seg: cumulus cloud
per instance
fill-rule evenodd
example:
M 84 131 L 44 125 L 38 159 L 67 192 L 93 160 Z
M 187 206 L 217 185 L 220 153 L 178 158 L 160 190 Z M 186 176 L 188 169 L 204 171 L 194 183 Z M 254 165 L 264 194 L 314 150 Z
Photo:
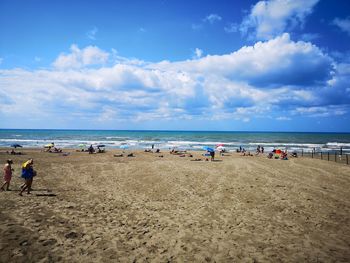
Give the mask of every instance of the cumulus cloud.
M 286 31 L 286 29 L 291 29 L 297 26 L 301 26 L 304 24 L 306 16 L 312 13 L 313 8 L 319 0 L 270 0 L 266 1 L 260 1 L 253 6 L 248 16 L 244 18 L 240 26 L 240 31 L 244 34 L 254 38 L 266 40 L 271 39 L 280 34 Z
M 71 68 L 79 68 L 92 65 L 100 65 L 107 62 L 109 55 L 110 54 L 102 50 L 95 46 L 89 46 L 83 49 L 79 49 L 78 45 L 72 45 L 70 48 L 71 53 L 69 54 L 61 53 L 58 58 L 54 61 L 53 66 L 60 69 Z
M 286 33 L 267 42 L 259 42 L 252 46 L 246 46 L 230 54 L 218 56 L 216 55 L 204 57 L 198 61 L 189 61 L 174 63 L 168 63 L 164 62 L 153 66 L 166 69 L 179 70 L 185 70 L 189 72 L 212 74 L 223 76 L 232 80 L 247 82 L 248 84 L 258 86 L 262 88 L 267 87 L 279 87 L 283 85 L 304 86 L 317 85 L 324 82 L 329 79 L 332 71 L 332 59 L 318 48 L 310 43 L 301 41 L 295 42 L 291 40 L 289 34 Z
M 349 35 L 350 35 L 350 17 L 348 17 L 344 19 L 336 18 L 333 20 L 332 24 L 336 26 Z
M 222 20 L 222 17 L 217 14 L 210 14 L 204 18 L 203 21 L 208 22 L 211 24 L 215 24 L 214 23 Z
M 265 42 L 259 42 L 252 46 L 246 46 L 229 54 L 202 57 L 202 52 L 198 49 L 196 59 L 177 62 L 164 61 L 153 63 L 118 56 L 116 51 L 107 52 L 92 46 L 81 49 L 73 45 L 69 54 L 60 54 L 51 68 L 31 71 L 23 69 L 0 70 L 0 113 L 4 116 L 18 118 L 29 109 L 37 118 L 52 119 L 84 120 L 90 123 L 111 123 L 119 121 L 136 122 L 155 120 L 219 120 L 226 119 L 247 121 L 268 116 L 277 120 L 287 120 L 296 116 L 324 117 L 331 116 L 340 116 L 349 112 L 350 90 L 350 64 L 338 64 L 314 45 L 303 41 L 293 42 L 287 33 Z

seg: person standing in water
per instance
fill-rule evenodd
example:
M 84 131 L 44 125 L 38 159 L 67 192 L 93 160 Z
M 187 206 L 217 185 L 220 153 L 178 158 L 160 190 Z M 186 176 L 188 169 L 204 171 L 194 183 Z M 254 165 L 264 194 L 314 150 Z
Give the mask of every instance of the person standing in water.
M 10 159 L 9 158 L 4 166 L 4 182 L 0 189 L 3 190 L 9 191 L 10 182 L 12 177 L 12 173 L 14 170 L 11 166 L 13 163 L 14 162 Z M 6 185 L 6 189 L 4 188 Z

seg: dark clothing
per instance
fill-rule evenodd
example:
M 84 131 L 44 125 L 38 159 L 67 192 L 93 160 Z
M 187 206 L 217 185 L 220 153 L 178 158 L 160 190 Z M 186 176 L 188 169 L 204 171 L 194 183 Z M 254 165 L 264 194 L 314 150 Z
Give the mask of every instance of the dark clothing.
M 28 167 L 30 168 L 22 168 L 22 173 L 21 177 L 27 180 L 28 179 L 30 179 L 34 177 L 34 171 L 32 167 Z

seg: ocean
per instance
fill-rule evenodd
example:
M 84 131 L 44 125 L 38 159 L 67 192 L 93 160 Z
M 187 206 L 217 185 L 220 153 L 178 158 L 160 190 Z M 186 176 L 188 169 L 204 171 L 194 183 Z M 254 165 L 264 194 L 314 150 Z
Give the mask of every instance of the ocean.
M 115 149 L 123 147 L 131 149 L 149 149 L 153 144 L 155 148 L 166 150 L 176 148 L 187 150 L 203 150 L 204 146 L 214 147 L 218 144 L 223 144 L 227 151 L 234 151 L 240 147 L 244 148 L 249 151 L 255 151 L 258 145 L 265 147 L 265 152 L 270 151 L 274 148 L 288 149 L 290 151 L 301 151 L 310 152 L 314 149 L 318 151 L 329 151 L 331 152 L 338 151 L 341 147 L 344 153 L 350 153 L 350 133 L 314 133 L 292 132 L 245 132 L 223 131 L 165 131 L 99 130 L 57 130 L 35 129 L 0 129 L 0 147 L 9 147 L 13 144 L 19 144 L 26 148 L 36 147 L 40 148 L 49 143 L 54 142 L 57 147 L 64 148 L 79 148 L 84 146 L 103 144 L 107 148 L 113 148 Z

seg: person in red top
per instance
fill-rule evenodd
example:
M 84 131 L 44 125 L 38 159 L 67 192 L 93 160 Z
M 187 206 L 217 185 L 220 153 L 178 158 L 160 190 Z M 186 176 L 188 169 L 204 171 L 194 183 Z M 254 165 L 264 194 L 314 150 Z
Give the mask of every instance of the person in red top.
M 13 170 L 11 166 L 13 162 L 11 159 L 9 159 L 4 166 L 3 171 L 4 169 L 4 182 L 0 189 L 3 190 L 9 191 L 10 190 L 9 188 Z M 6 189 L 3 188 L 6 186 Z

